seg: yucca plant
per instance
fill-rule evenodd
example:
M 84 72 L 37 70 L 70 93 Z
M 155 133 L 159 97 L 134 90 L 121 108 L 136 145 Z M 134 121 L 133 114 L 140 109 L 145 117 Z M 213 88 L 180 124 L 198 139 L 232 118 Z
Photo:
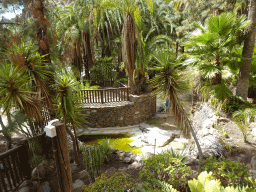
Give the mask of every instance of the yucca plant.
M 243 134 L 244 142 L 247 142 L 247 137 L 249 136 L 248 129 L 250 125 L 251 122 L 253 122 L 253 118 L 255 117 L 256 113 L 256 109 L 252 108 L 247 108 L 243 110 L 239 110 L 235 112 L 234 111 L 233 117 L 235 122 L 238 126 L 242 133 Z
M 50 96 L 49 89 L 46 85 L 46 82 L 51 75 L 50 71 L 46 70 L 47 64 L 46 64 L 44 59 L 46 55 L 41 56 L 38 51 L 38 49 L 31 40 L 27 43 L 22 39 L 19 40 L 21 41 L 17 43 L 13 42 L 11 46 L 9 47 L 8 52 L 8 58 L 10 62 L 14 65 L 25 75 L 30 78 L 28 83 L 29 83 L 33 91 L 38 93 L 37 96 L 38 100 L 43 101 L 44 105 L 50 108 L 52 108 L 52 102 Z
M 82 97 L 81 99 L 80 95 L 76 93 L 79 91 L 78 86 L 79 84 L 74 76 L 71 71 L 65 71 L 63 68 L 61 73 L 56 73 L 55 76 L 55 85 L 53 85 L 53 86 L 57 93 L 55 101 L 55 106 L 54 104 L 57 114 L 57 116 L 61 119 L 63 119 L 66 130 L 72 139 L 73 143 L 73 148 L 75 155 L 75 160 L 78 164 L 78 154 L 79 148 L 77 140 L 76 128 L 81 126 L 81 122 L 85 122 L 85 115 L 81 113 Z M 71 126 L 74 131 L 74 136 L 69 127 L 68 127 L 70 124 Z
M 176 59 L 176 54 L 168 50 L 159 50 L 154 57 L 158 65 L 152 69 L 157 71 L 158 73 L 154 78 L 149 81 L 151 88 L 155 89 L 154 94 L 161 96 L 163 100 L 167 98 L 170 102 L 172 110 L 175 116 L 181 130 L 186 137 L 190 137 L 190 131 L 194 139 L 199 152 L 199 158 L 202 159 L 203 157 L 202 151 L 192 126 L 185 111 L 179 98 L 178 97 L 178 93 L 181 93 L 187 89 L 186 79 L 184 78 L 184 74 L 182 74 L 182 70 L 181 57 Z

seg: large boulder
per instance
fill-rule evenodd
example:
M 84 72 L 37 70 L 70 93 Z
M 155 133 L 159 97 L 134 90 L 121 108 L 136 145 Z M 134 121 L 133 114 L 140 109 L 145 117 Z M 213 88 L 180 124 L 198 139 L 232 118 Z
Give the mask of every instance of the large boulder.
M 202 150 L 203 154 L 205 158 L 219 156 L 223 157 L 223 148 L 221 144 L 222 143 L 221 136 L 221 135 L 218 130 L 217 130 L 213 128 L 206 129 L 208 128 L 203 128 L 197 132 L 197 138 Z M 188 154 L 194 158 L 197 158 L 199 154 L 198 151 L 197 147 L 195 144 L 194 146 L 189 148 L 188 150 Z
M 191 120 L 192 120 L 193 126 L 194 127 L 196 132 L 199 130 L 201 130 L 203 128 L 209 128 L 213 127 L 214 123 L 217 121 L 217 117 L 213 109 L 206 103 L 202 103 L 197 107 L 196 111 L 193 116 Z
M 76 192 L 83 192 L 83 188 L 85 185 L 85 183 L 81 180 L 75 180 L 75 182 L 73 184 L 73 191 Z

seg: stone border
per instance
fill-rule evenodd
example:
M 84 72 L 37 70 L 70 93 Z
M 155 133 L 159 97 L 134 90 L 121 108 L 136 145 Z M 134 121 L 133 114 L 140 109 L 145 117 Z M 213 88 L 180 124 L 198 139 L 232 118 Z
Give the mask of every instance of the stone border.
M 129 100 L 131 101 L 125 102 L 120 102 L 104 104 L 88 105 L 83 107 L 82 113 L 89 115 L 87 119 L 86 119 L 88 123 L 84 123 L 84 127 L 95 127 L 99 128 L 110 127 L 124 126 L 138 124 L 148 119 L 156 114 L 156 98 L 153 94 L 149 93 L 150 94 L 138 95 L 129 95 Z

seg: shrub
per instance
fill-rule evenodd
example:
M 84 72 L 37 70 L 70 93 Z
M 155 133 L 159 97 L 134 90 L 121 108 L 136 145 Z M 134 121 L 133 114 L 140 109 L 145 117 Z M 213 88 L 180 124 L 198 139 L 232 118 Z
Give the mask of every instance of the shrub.
M 253 123 L 253 119 L 256 114 L 256 110 L 252 108 L 245 108 L 247 109 L 236 111 L 233 115 L 233 117 L 235 122 L 238 126 L 242 133 L 243 134 L 244 142 L 247 142 L 247 137 L 249 136 L 248 129 L 251 123 L 252 121 Z
M 249 190 L 248 186 L 235 186 L 237 187 L 231 186 L 226 187 L 221 186 L 221 184 L 219 180 L 215 180 L 213 176 L 212 177 L 212 172 L 207 173 L 206 171 L 202 172 L 201 172 L 197 179 L 195 179 L 188 181 L 189 189 L 190 187 L 191 192 L 238 192 L 247 191 L 249 192 Z
M 85 166 L 92 178 L 93 179 L 101 174 L 101 167 L 105 159 L 107 159 L 110 152 L 111 152 L 111 148 L 108 141 L 105 141 L 104 143 L 100 145 L 92 146 L 92 147 L 84 145 L 81 147 L 83 152 L 83 158 L 84 164 Z
M 96 181 L 94 183 L 84 187 L 84 192 L 103 192 L 101 191 L 108 192 L 117 192 L 134 191 L 133 187 L 135 186 L 135 180 L 133 179 L 127 174 L 123 172 L 116 172 L 111 178 L 107 178 L 105 174 L 102 174 L 100 177 L 96 178 Z
M 225 112 L 233 112 L 238 110 L 252 107 L 252 106 L 249 102 L 244 100 L 240 97 L 236 96 L 231 96 L 227 103 L 226 104 L 224 108 Z
M 249 176 L 248 171 L 249 173 L 249 169 L 242 164 L 237 162 L 228 160 L 224 158 L 223 158 L 217 160 L 216 158 L 208 158 L 206 161 L 202 162 L 202 170 L 210 172 L 211 171 L 213 176 L 217 179 L 219 179 L 222 185 L 225 186 L 233 185 L 237 185 L 241 184 L 246 183 L 245 177 L 247 177 Z
M 172 187 L 173 186 L 163 181 L 161 181 L 157 179 L 151 179 L 153 180 L 149 180 L 143 183 L 142 182 L 142 187 L 137 187 L 137 190 L 140 192 L 178 192 L 177 190 Z M 155 186 L 153 189 L 152 186 Z M 156 187 L 157 185 L 158 189 Z
M 144 166 L 140 172 L 140 178 L 143 180 L 150 181 L 155 178 L 165 182 L 171 185 L 175 188 L 179 190 L 183 187 L 185 187 L 190 173 L 190 167 L 187 166 L 183 164 L 184 156 L 178 156 L 173 153 L 173 151 L 169 151 L 150 157 L 144 161 L 145 166 Z M 153 184 L 152 183 L 151 187 L 156 188 L 158 188 L 157 185 Z

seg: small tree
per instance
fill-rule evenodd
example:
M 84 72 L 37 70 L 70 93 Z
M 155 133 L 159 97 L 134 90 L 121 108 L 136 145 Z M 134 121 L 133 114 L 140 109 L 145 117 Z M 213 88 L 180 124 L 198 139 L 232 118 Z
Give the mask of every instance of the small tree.
M 158 65 L 154 69 L 159 72 L 154 78 L 150 80 L 151 87 L 155 89 L 155 94 L 162 95 L 162 99 L 168 98 L 171 104 L 171 108 L 180 127 L 183 133 L 187 137 L 189 137 L 191 132 L 194 139 L 199 152 L 199 159 L 202 160 L 203 158 L 203 154 L 195 133 L 186 113 L 178 97 L 178 93 L 183 91 L 187 89 L 185 80 L 184 75 L 181 71 L 182 67 L 181 62 L 181 58 L 176 58 L 176 54 L 172 52 L 165 50 L 159 50 L 154 57 Z
M 79 97 L 78 91 L 79 91 L 78 87 L 79 83 L 76 80 L 76 79 L 71 72 L 67 72 L 63 69 L 61 73 L 60 74 L 56 73 L 55 76 L 55 81 L 56 81 L 55 85 L 53 85 L 57 93 L 55 101 L 55 107 L 57 114 L 58 117 L 64 121 L 64 125 L 68 134 L 69 134 L 73 142 L 73 148 L 75 155 L 75 160 L 77 164 L 78 162 L 78 156 L 79 148 L 78 144 L 76 131 L 76 127 L 81 125 L 81 122 L 85 121 L 84 118 L 86 116 L 81 113 L 81 97 Z M 69 127 L 69 125 L 71 126 L 74 131 L 74 136 Z

